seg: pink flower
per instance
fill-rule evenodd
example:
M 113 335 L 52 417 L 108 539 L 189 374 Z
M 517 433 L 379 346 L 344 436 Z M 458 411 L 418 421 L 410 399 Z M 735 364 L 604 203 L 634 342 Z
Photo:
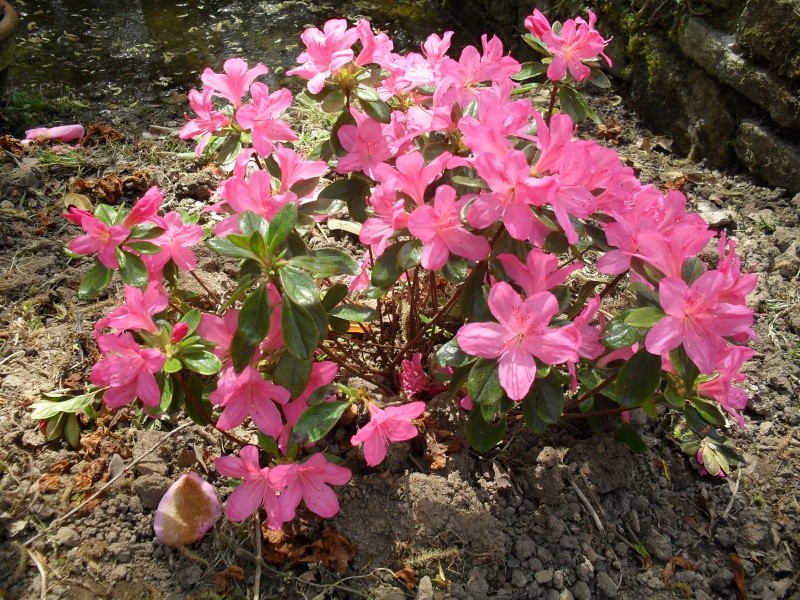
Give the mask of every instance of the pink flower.
M 410 395 L 413 395 L 426 389 L 429 385 L 430 381 L 424 370 L 422 363 L 422 354 L 418 352 L 412 356 L 412 361 L 405 359 L 401 362 L 401 370 L 400 381 L 401 389 Z
M 233 521 L 238 522 L 243 520 L 255 513 L 262 505 L 265 509 L 267 514 L 267 522 L 269 527 L 276 530 L 281 528 L 282 524 L 292 519 L 294 515 L 289 516 L 282 511 L 283 507 L 279 504 L 280 490 L 271 476 L 272 469 L 267 467 L 261 468 L 259 462 L 259 452 L 256 446 L 248 445 L 241 449 L 238 457 L 230 456 L 222 456 L 215 459 L 215 466 L 220 475 L 244 480 L 232 493 L 226 503 L 225 511 L 228 518 Z
M 49 128 L 43 127 L 26 130 L 25 141 L 32 141 L 40 144 L 53 140 L 68 143 L 82 138 L 84 134 L 84 128 L 79 124 L 71 124 Z
M 187 271 L 195 270 L 196 264 L 196 259 L 191 247 L 200 242 L 203 234 L 201 226 L 196 224 L 184 224 L 182 217 L 178 212 L 172 211 L 161 217 L 154 217 L 153 222 L 159 227 L 164 229 L 164 233 L 150 241 L 162 249 L 159 253 L 151 255 L 143 255 L 142 259 L 146 265 L 152 278 L 160 279 L 164 267 L 169 260 L 173 261 L 177 267 Z
M 612 61 L 602 52 L 607 42 L 594 28 L 596 17 L 592 11 L 588 9 L 589 19 L 588 23 L 581 18 L 565 20 L 559 35 L 554 32 L 545 18 L 537 9 L 531 16 L 526 19 L 525 24 L 531 33 L 543 40 L 549 51 L 554 55 L 547 72 L 548 79 L 555 81 L 561 81 L 568 69 L 575 81 L 582 81 L 588 78 L 590 74 L 590 68 L 581 62 L 595 60 L 598 55 L 602 55 L 610 66 Z
M 171 344 L 177 344 L 185 338 L 189 330 L 189 326 L 187 322 L 182 321 L 175 324 L 171 333 L 170 340 Z
M 130 403 L 136 397 L 148 407 L 156 407 L 160 404 L 161 392 L 153 374 L 161 372 L 167 357 L 155 348 L 143 348 L 138 345 L 129 331 L 119 334 L 97 335 L 97 343 L 104 357 L 92 368 L 91 379 L 93 384 L 102 387 L 109 386 L 102 397 L 109 408 L 114 409 Z
M 362 45 L 362 49 L 355 60 L 355 65 L 362 66 L 372 63 L 376 63 L 380 65 L 384 64 L 393 49 L 393 43 L 385 33 L 380 33 L 376 36 L 372 30 L 370 23 L 365 19 L 361 19 L 356 27 L 358 38 Z
M 292 96 L 290 91 L 284 88 L 270 94 L 267 85 L 257 82 L 250 85 L 250 91 L 253 103 L 242 106 L 236 113 L 236 119 L 243 129 L 251 130 L 253 145 L 260 156 L 266 157 L 271 154 L 274 141 L 291 141 L 298 140 L 297 136 L 287 124 L 279 118 L 292 102 Z
M 720 301 L 735 304 L 744 304 L 747 295 L 754 290 L 758 282 L 758 276 L 754 273 L 741 274 L 741 260 L 736 254 L 736 240 L 727 240 L 724 231 L 718 241 L 718 247 L 719 261 L 717 269 L 725 276 L 725 284 L 720 296 Z
M 214 90 L 210 87 L 204 87 L 201 93 L 194 89 L 190 90 L 188 96 L 190 106 L 197 115 L 196 119 L 189 119 L 189 115 L 184 115 L 188 122 L 183 126 L 179 134 L 180 139 L 186 140 L 201 137 L 195 149 L 196 156 L 200 156 L 213 135 L 217 132 L 230 124 L 230 120 L 224 113 L 214 110 L 211 98 Z
M 336 167 L 337 173 L 346 174 L 355 171 L 362 171 L 372 178 L 377 166 L 394 155 L 383 129 L 380 123 L 370 118 L 366 118 L 357 125 L 348 124 L 341 127 L 338 132 L 339 139 L 343 148 L 349 153 L 345 156 L 339 159 Z
M 163 201 L 164 196 L 157 186 L 151 186 L 146 192 L 135 204 L 131 211 L 124 219 L 122 224 L 126 227 L 133 227 L 141 223 L 154 220 Z
M 371 268 L 373 263 L 369 252 L 366 252 L 359 264 L 360 268 L 358 275 L 354 276 L 348 286 L 348 293 L 352 293 L 366 289 L 369 285 L 371 277 Z
M 550 177 L 537 178 L 530 176 L 530 167 L 524 154 L 516 149 L 500 157 L 493 154 L 480 154 L 475 160 L 475 169 L 489 186 L 492 192 L 481 192 L 467 211 L 467 220 L 471 226 L 480 229 L 488 227 L 501 219 L 511 237 L 517 240 L 527 240 L 538 227 L 540 223 L 531 210 L 531 206 L 541 206 L 553 200 L 558 190 L 557 182 Z
M 328 168 L 325 161 L 310 161 L 306 160 L 291 148 L 281 145 L 277 145 L 273 150 L 272 157 L 278 165 L 281 172 L 279 193 L 283 194 L 289 191 L 294 184 L 311 179 L 318 178 L 327 172 Z
M 306 51 L 300 54 L 297 60 L 300 66 L 287 72 L 288 75 L 297 75 L 304 79 L 309 80 L 307 86 L 310 92 L 316 94 L 322 90 L 328 77 L 337 72 L 344 66 L 353 60 L 354 56 L 352 46 L 358 38 L 358 31 L 354 28 L 348 28 L 346 19 L 332 19 L 325 23 L 322 31 L 315 28 L 306 29 L 300 36 L 306 47 Z
M 217 389 L 209 396 L 210 404 L 223 406 L 224 410 L 217 423 L 217 427 L 222 430 L 228 430 L 241 424 L 249 415 L 260 432 L 275 438 L 280 435 L 283 425 L 280 414 L 274 403 L 283 404 L 289 401 L 291 395 L 288 390 L 267 380 L 254 367 L 248 366 L 239 375 L 229 369 L 220 376 Z
M 163 311 L 167 308 L 169 301 L 168 297 L 159 281 L 151 281 L 144 292 L 137 287 L 126 285 L 124 290 L 125 304 L 117 308 L 107 316 L 96 323 L 95 329 L 99 330 L 106 327 L 121 330 L 147 331 L 155 334 L 159 333 L 159 329 L 154 322 L 152 316 Z
M 361 242 L 370 246 L 376 258 L 382 255 L 390 239 L 396 231 L 407 227 L 409 215 L 404 211 L 404 203 L 402 199 L 396 199 L 395 190 L 389 186 L 379 185 L 374 190 L 368 201 L 374 212 L 374 216 L 367 219 L 362 226 L 359 236 Z
M 425 205 L 416 208 L 407 221 L 410 233 L 423 242 L 421 263 L 424 268 L 435 271 L 442 268 L 447 262 L 450 253 L 475 261 L 482 260 L 488 256 L 490 248 L 486 239 L 466 231 L 461 221 L 460 214 L 464 201 L 457 202 L 455 189 L 447 185 L 441 185 L 436 190 L 433 206 Z
M 381 409 L 373 404 L 369 404 L 368 408 L 371 418 L 368 424 L 361 428 L 351 440 L 353 447 L 362 443 L 367 466 L 376 466 L 385 459 L 388 443 L 409 440 L 416 436 L 418 432 L 411 420 L 420 416 L 425 410 L 425 402 L 413 402 L 407 404 Z
M 234 214 L 221 221 L 216 225 L 215 234 L 221 236 L 239 232 L 238 219 L 242 212 L 251 211 L 269 221 L 276 215 L 283 206 L 297 198 L 291 191 L 280 195 L 273 195 L 271 174 L 266 170 L 256 170 L 246 179 L 243 171 L 237 172 L 224 182 L 220 195 Z
M 276 465 L 270 469 L 270 478 L 273 484 L 280 492 L 277 502 L 280 507 L 280 513 L 287 521 L 294 519 L 297 507 L 302 500 L 310 511 L 324 518 L 331 518 L 339 512 L 339 500 L 330 485 L 344 485 L 350 481 L 352 474 L 349 469 L 329 462 L 322 453 L 316 453 L 302 463 Z
M 205 339 L 215 344 L 213 352 L 223 363 L 223 367 L 229 367 L 231 364 L 230 347 L 234 336 L 238 327 L 238 321 L 239 309 L 229 309 L 223 317 L 208 313 L 201 313 L 200 322 L 197 329 L 197 333 Z
M 584 266 L 581 262 L 558 269 L 558 258 L 535 247 L 528 255 L 524 265 L 516 256 L 509 254 L 502 254 L 497 257 L 507 275 L 522 287 L 526 296 L 530 296 L 538 292 L 551 290 L 552 288 L 565 282 L 571 273 Z
M 425 203 L 424 193 L 428 186 L 441 176 L 451 157 L 450 152 L 445 152 L 433 159 L 429 164 L 425 165 L 421 152 L 415 151 L 398 157 L 394 168 L 384 163 L 377 165 L 375 172 L 377 179 L 390 190 L 406 193 L 419 207 Z
M 683 344 L 688 356 L 703 373 L 713 373 L 716 367 L 719 344 L 722 338 L 750 331 L 753 319 L 752 311 L 746 306 L 719 302 L 725 280 L 724 275 L 718 271 L 707 271 L 689 287 L 683 280 L 676 277 L 666 277 L 659 282 L 659 299 L 667 316 L 660 320 L 647 334 L 645 345 L 649 352 L 660 355 Z
M 280 450 L 285 453 L 287 451 L 290 433 L 297 420 L 308 407 L 308 399 L 317 389 L 333 382 L 336 376 L 338 368 L 337 364 L 331 361 L 321 361 L 312 363 L 311 373 L 305 390 L 294 400 L 283 405 L 282 409 L 286 422 L 283 430 L 277 440 Z
M 720 342 L 717 357 L 717 369 L 719 373 L 715 378 L 700 382 L 697 386 L 697 391 L 699 395 L 716 400 L 719 404 L 735 418 L 740 429 L 744 427 L 744 419 L 740 412 L 747 406 L 748 397 L 745 391 L 731 384 L 744 381 L 747 376 L 738 372 L 743 363 L 753 357 L 754 351 L 747 347 L 730 345 Z
M 539 292 L 524 300 L 506 282 L 498 282 L 491 288 L 488 299 L 489 309 L 499 323 L 471 323 L 463 326 L 457 333 L 458 344 L 466 353 L 488 359 L 499 358 L 499 377 L 501 385 L 512 400 L 521 400 L 529 391 L 536 375 L 536 358 L 550 365 L 569 361 L 577 362 L 581 336 L 574 324 L 558 328 L 548 327 L 551 320 L 559 311 L 557 299 L 549 292 Z
M 65 215 L 68 219 L 77 224 L 87 233 L 77 237 L 70 241 L 68 247 L 71 252 L 81 255 L 87 255 L 97 253 L 99 261 L 106 267 L 110 269 L 117 269 L 119 265 L 116 255 L 116 248 L 125 241 L 130 234 L 130 230 L 122 225 L 109 226 L 87 211 L 73 206 Z
M 248 64 L 240 58 L 233 58 L 225 61 L 223 65 L 223 74 L 214 73 L 210 68 L 206 68 L 201 76 L 202 83 L 214 90 L 215 94 L 225 98 L 234 104 L 235 109 L 240 107 L 242 98 L 257 77 L 268 72 L 268 68 L 260 63 L 248 71 Z
M 531 140 L 531 136 L 527 133 L 530 115 L 534 110 L 528 100 L 511 101 L 510 97 L 513 84 L 512 80 L 504 80 L 508 82 L 482 89 L 478 99 L 478 119 L 466 113 L 457 123 L 463 134 L 464 144 L 476 154 L 490 153 L 504 157 L 513 147 L 512 136 Z

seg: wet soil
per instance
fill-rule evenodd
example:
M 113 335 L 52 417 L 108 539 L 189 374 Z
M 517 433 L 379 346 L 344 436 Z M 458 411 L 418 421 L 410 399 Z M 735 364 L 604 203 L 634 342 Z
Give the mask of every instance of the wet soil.
M 651 136 L 612 94 L 591 99 L 606 125 L 605 134 L 645 181 L 684 190 L 695 210 L 737 239 L 744 266 L 759 273 L 759 286 L 750 301 L 758 314 L 756 356 L 747 366 L 749 403 L 744 430 L 731 432 L 748 464 L 724 479 L 699 476 L 696 465 L 665 438 L 659 422 L 634 413 L 631 421 L 648 446 L 639 456 L 603 433 L 593 434 L 576 422 L 565 423 L 538 437 L 520 427 L 500 449 L 481 456 L 465 449 L 450 451 L 445 467 L 434 472 L 423 458 L 427 446 L 421 439 L 394 446 L 381 468 L 368 471 L 358 450 L 343 454 L 355 477 L 340 493 L 341 513 L 325 524 L 305 514 L 280 538 L 263 540 L 259 585 L 262 598 L 484 599 L 699 598 L 798 598 L 800 507 L 797 499 L 800 411 L 800 313 L 796 310 L 800 288 L 800 197 L 762 186 L 747 177 L 714 171 L 671 154 L 668 140 Z M 50 389 L 82 385 L 97 353 L 89 334 L 95 321 L 119 301 L 121 289 L 116 284 L 97 302 L 80 301 L 75 290 L 90 261 L 68 259 L 61 249 L 77 231 L 61 217 L 64 195 L 72 191 L 76 179 L 119 178 L 122 192 L 115 201 L 132 203 L 146 185 L 159 183 L 170 206 L 204 206 L 217 181 L 217 174 L 169 132 L 181 125 L 173 114 L 119 110 L 84 118 L 103 121 L 124 133 L 124 140 L 73 151 L 71 161 L 43 151 L 19 158 L 0 154 L 0 553 L 0 595 L 4 598 L 253 598 L 258 550 L 252 520 L 239 526 L 222 520 L 203 541 L 180 551 L 159 545 L 152 530 L 153 511 L 168 484 L 190 468 L 230 491 L 214 471 L 212 459 L 229 448 L 213 431 L 192 425 L 171 436 L 180 419 L 165 422 L 161 430 L 146 429 L 129 410 L 84 424 L 77 450 L 59 442 L 48 443 L 30 415 L 29 405 Z M 466 424 L 458 408 L 435 398 L 428 406 L 434 428 L 458 433 Z M 60 519 L 118 472 L 124 475 L 85 511 Z M 200 255 L 200 269 L 224 287 L 227 275 L 210 255 Z M 155 447 L 134 469 L 129 463 Z

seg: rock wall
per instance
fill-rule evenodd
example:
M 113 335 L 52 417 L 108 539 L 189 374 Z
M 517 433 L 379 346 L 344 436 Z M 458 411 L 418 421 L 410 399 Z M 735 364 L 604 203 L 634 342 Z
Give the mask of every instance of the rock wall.
M 599 28 L 606 37 L 614 36 L 607 51 L 615 63 L 611 72 L 628 85 L 628 96 L 637 110 L 655 131 L 671 137 L 677 150 L 717 166 L 742 165 L 773 186 L 800 193 L 800 0 L 698 0 L 682 2 L 651 0 L 598 0 L 592 7 L 599 15 Z M 497 32 L 514 51 L 526 51 L 519 40 L 525 18 L 536 6 L 550 18 L 567 18 L 585 11 L 586 4 L 577 0 L 442 0 L 445 6 L 469 29 Z

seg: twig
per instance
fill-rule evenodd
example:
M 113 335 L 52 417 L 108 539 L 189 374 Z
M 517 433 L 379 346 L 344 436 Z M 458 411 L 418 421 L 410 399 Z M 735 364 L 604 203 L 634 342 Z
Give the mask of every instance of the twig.
M 741 468 L 737 470 L 737 476 L 733 492 L 724 512 L 720 517 L 726 521 L 733 507 L 739 488 L 742 469 Z
M 601 533 L 606 534 L 605 529 L 597 513 L 585 495 L 571 477 L 567 478 L 579 499 L 592 518 L 596 527 Z
M 7 362 L 18 356 L 23 355 L 25 354 L 25 350 L 20 350 L 18 351 L 13 353 L 0 360 L 0 366 L 1 366 Z
M 98 497 L 131 469 L 154 451 L 172 436 L 192 425 L 194 423 L 186 423 L 167 433 L 161 440 L 138 457 L 134 459 L 122 469 L 122 471 L 112 478 L 87 499 L 64 515 L 53 521 L 49 527 L 54 527 L 81 511 L 87 505 L 93 500 Z M 23 543 L 26 547 L 42 536 L 43 532 L 40 533 Z
M 262 555 L 262 537 L 260 516 L 260 512 L 257 510 L 255 519 L 256 529 L 255 534 L 256 556 L 261 557 Z M 261 561 L 255 561 L 255 576 L 253 600 L 260 600 Z
M 47 588 L 47 577 L 45 569 L 37 551 L 28 549 L 28 553 L 35 565 L 40 575 L 41 580 L 40 589 L 40 600 L 46 600 Z
M 190 274 L 197 282 L 209 295 L 215 303 L 220 304 L 220 299 L 219 295 L 209 288 L 207 286 L 194 271 L 189 271 Z

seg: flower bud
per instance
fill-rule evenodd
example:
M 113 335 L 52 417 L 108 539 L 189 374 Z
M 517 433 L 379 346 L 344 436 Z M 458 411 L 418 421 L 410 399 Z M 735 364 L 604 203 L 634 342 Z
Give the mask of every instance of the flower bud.
M 178 322 L 173 328 L 173 329 L 170 341 L 174 344 L 178 343 L 187 335 L 189 327 L 186 322 Z

